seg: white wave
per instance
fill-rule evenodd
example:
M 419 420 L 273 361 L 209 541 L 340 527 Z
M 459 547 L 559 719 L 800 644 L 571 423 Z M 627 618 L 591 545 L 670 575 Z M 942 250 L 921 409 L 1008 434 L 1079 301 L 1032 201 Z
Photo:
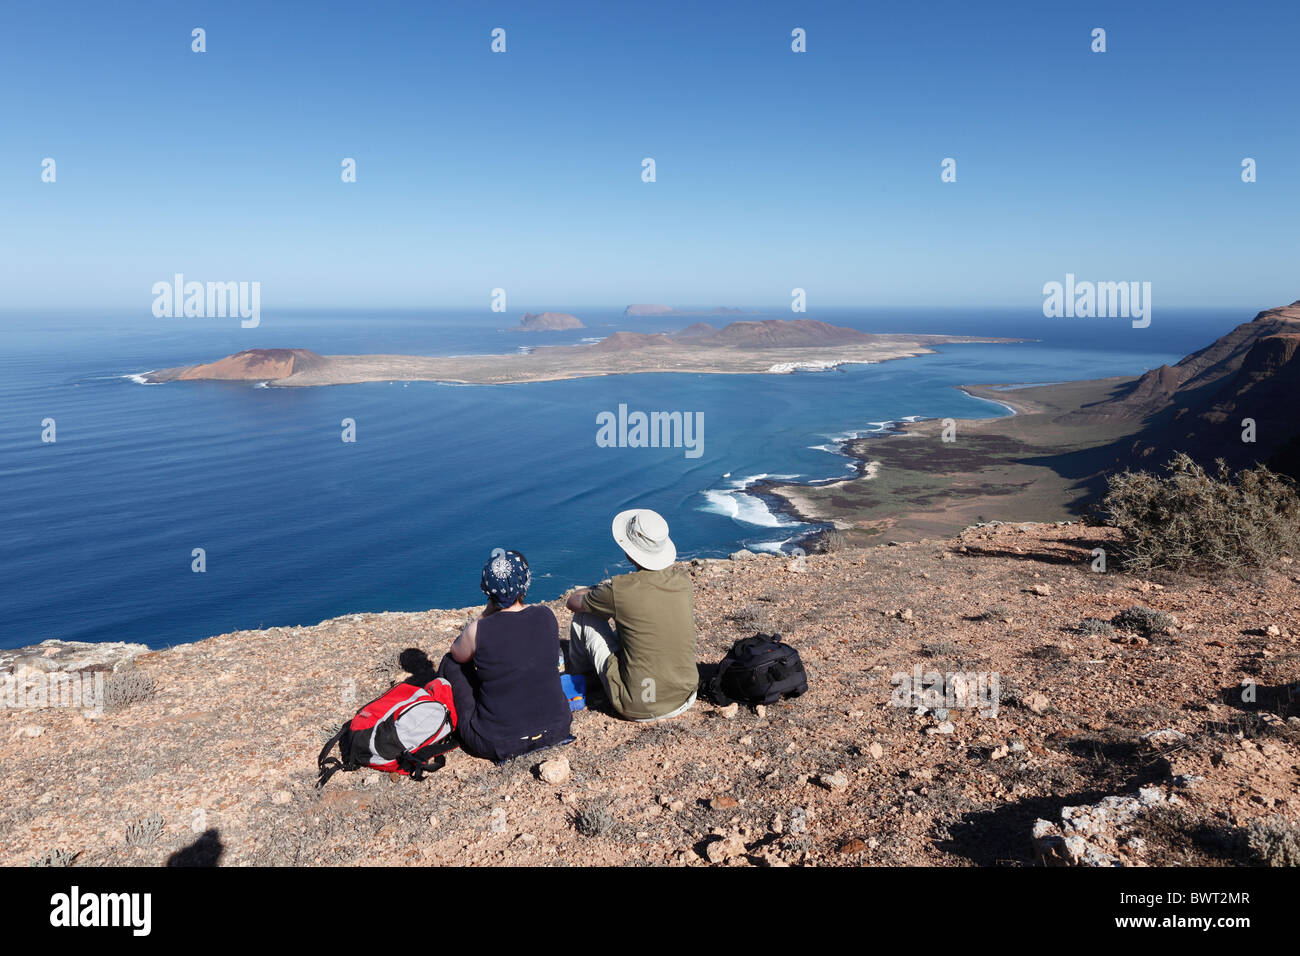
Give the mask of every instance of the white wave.
M 761 481 L 770 479 L 775 480 L 792 480 L 800 477 L 795 474 L 777 474 L 761 473 L 738 479 L 733 479 L 731 483 L 732 487 L 738 489 L 745 489 Z M 724 477 L 728 477 L 731 473 L 727 473 Z
M 162 385 L 162 382 L 151 382 L 146 380 L 144 376 L 149 373 L 141 373 L 139 374 L 128 374 L 114 377 L 127 379 L 141 385 Z
M 705 499 L 704 511 L 725 516 L 739 522 L 759 527 L 788 527 L 794 524 L 771 511 L 764 501 L 741 490 L 708 489 L 701 493 Z
M 913 422 L 922 420 L 922 416 L 905 416 L 898 420 L 874 421 L 867 422 L 872 428 L 859 429 L 842 433 L 834 433 L 825 435 L 829 440 L 837 445 L 869 436 L 882 434 L 893 431 L 900 424 L 904 422 Z M 829 450 L 824 446 L 808 446 L 820 450 Z
M 816 372 L 829 370 L 843 364 L 843 360 L 809 360 L 774 364 L 767 369 L 768 374 L 791 374 L 797 371 L 809 371 Z

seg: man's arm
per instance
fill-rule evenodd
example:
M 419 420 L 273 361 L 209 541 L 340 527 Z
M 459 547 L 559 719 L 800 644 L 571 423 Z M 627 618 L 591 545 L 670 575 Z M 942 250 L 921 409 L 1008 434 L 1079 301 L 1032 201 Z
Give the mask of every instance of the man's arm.
M 586 594 L 592 589 L 588 587 L 583 587 L 574 590 L 566 599 L 566 606 L 568 610 L 577 613 L 586 611 L 584 600 Z
M 602 618 L 615 618 L 615 603 L 613 591 L 613 585 L 611 581 L 606 581 L 594 587 L 581 588 L 568 598 L 567 606 L 571 609 L 592 614 Z

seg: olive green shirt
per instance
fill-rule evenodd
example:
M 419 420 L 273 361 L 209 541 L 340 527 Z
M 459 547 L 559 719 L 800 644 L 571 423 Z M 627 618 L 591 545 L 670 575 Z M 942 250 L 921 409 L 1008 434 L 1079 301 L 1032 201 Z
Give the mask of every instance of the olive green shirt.
M 691 577 L 676 564 L 660 571 L 642 570 L 618 576 L 584 594 L 584 608 L 595 616 L 613 617 L 620 644 L 617 654 L 610 657 L 605 670 L 614 708 L 625 717 L 640 719 L 662 716 L 681 707 L 698 687 L 692 584 Z

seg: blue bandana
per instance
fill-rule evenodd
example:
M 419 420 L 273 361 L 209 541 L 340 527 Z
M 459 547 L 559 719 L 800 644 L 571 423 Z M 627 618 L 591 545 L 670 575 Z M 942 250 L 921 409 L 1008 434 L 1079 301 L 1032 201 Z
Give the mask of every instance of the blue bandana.
M 484 567 L 482 572 L 481 585 L 482 591 L 500 607 L 505 608 L 510 607 L 528 591 L 531 581 L 528 563 L 521 553 L 513 551 L 497 551 Z

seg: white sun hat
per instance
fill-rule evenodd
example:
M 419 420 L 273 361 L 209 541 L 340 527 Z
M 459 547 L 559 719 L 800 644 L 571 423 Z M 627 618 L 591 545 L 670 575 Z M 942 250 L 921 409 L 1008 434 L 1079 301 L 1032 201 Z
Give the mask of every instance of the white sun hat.
M 676 559 L 676 548 L 669 536 L 669 529 L 666 520 L 652 509 L 632 509 L 618 513 L 612 521 L 612 533 L 615 540 L 620 546 L 638 565 L 648 570 L 661 570 L 670 566 Z

